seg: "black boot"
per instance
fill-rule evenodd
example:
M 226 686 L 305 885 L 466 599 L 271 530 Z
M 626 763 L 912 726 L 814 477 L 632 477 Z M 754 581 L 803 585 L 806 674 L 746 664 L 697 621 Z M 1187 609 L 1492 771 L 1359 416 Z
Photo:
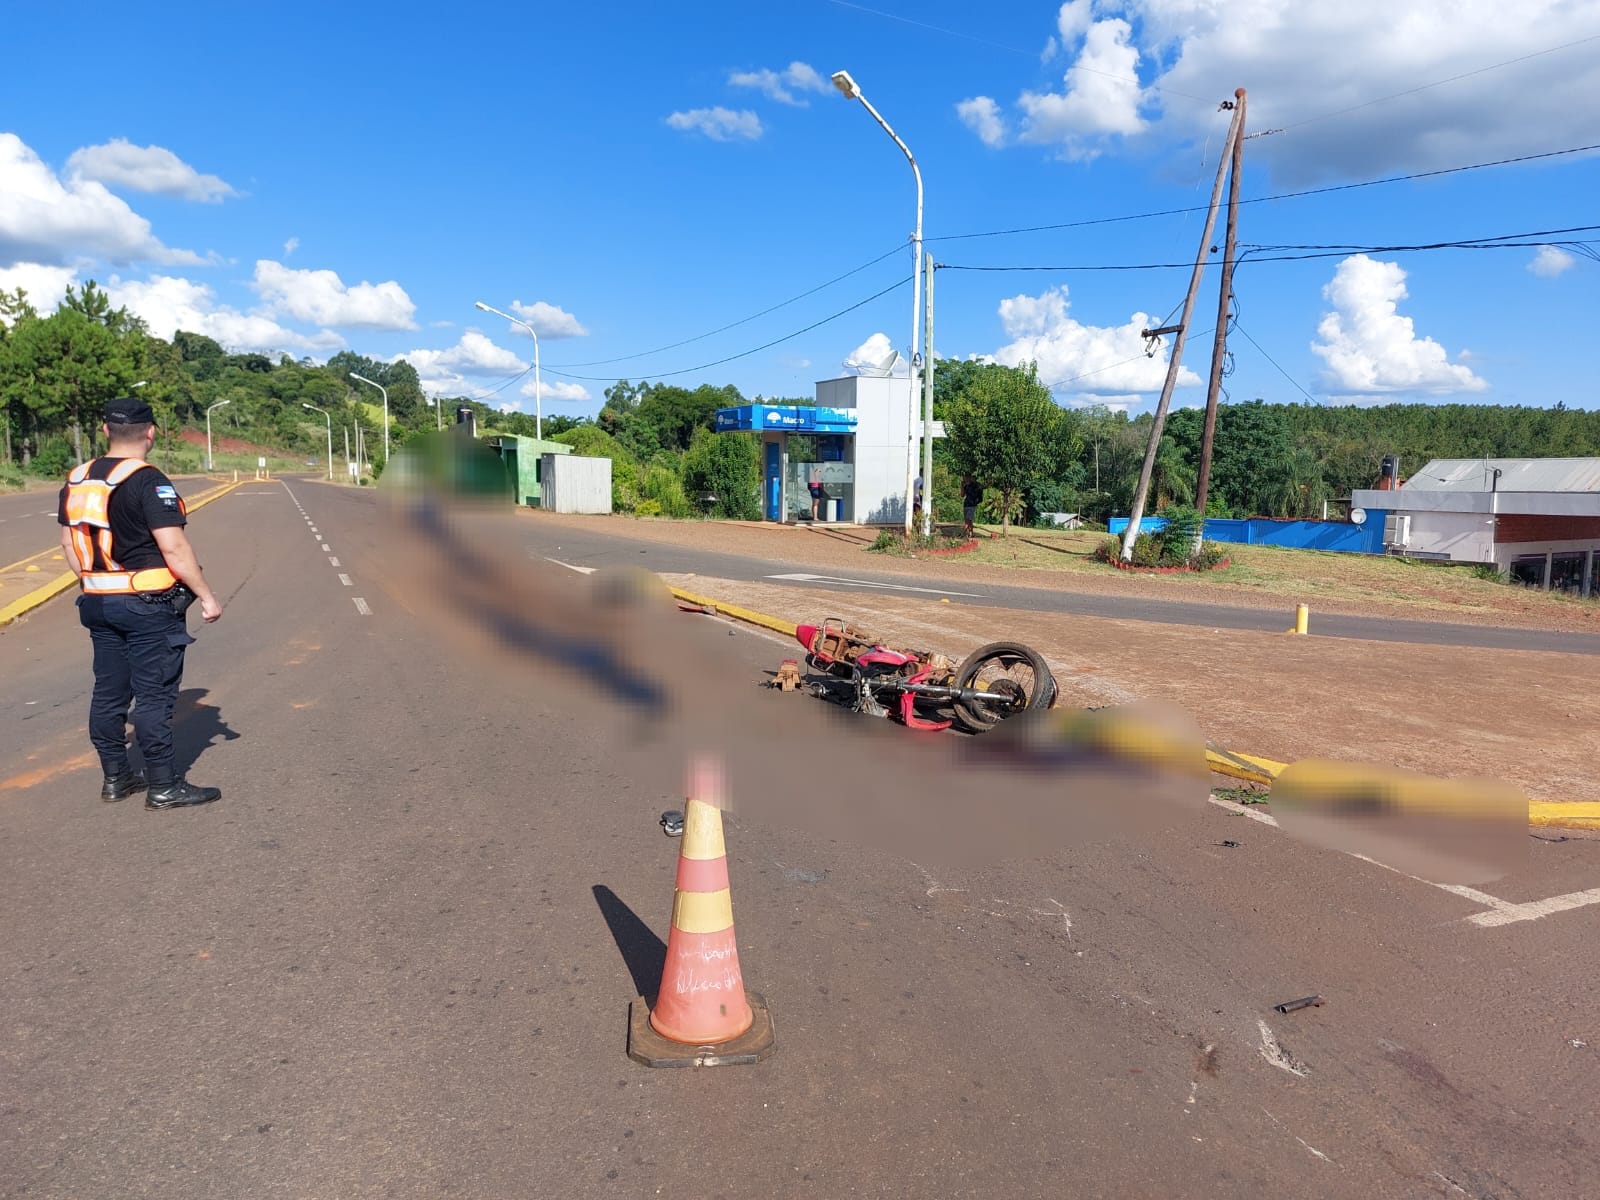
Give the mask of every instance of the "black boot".
M 125 767 L 122 771 L 114 775 L 106 775 L 103 783 L 101 795 L 102 800 L 109 803 L 120 801 L 146 788 L 146 782 L 143 776 L 129 768 Z
M 220 799 L 221 793 L 219 788 L 195 786 L 181 777 L 166 783 L 152 785 L 147 793 L 145 804 L 146 809 L 158 810 L 207 804 Z

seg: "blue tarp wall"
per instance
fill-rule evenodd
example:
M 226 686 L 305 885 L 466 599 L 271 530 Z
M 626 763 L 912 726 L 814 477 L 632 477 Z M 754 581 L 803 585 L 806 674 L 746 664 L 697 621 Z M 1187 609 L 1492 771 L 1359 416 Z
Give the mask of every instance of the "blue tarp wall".
M 1266 545 L 1340 552 L 1381 554 L 1385 511 L 1368 510 L 1366 523 L 1359 525 L 1347 523 L 1297 520 L 1293 521 L 1258 518 L 1243 520 L 1211 518 L 1204 522 L 1204 538 L 1225 543 Z M 1168 523 L 1163 517 L 1147 517 L 1141 520 L 1140 533 L 1158 533 Z M 1121 536 L 1128 529 L 1128 517 L 1116 517 L 1108 520 L 1108 531 L 1113 535 Z

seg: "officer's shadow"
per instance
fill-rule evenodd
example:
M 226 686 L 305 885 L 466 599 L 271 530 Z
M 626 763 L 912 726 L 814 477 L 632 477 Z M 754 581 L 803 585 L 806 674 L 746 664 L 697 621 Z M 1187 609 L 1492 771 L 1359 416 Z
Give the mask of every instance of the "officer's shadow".
M 209 693 L 205 688 L 181 690 L 177 698 L 173 725 L 175 765 L 180 776 L 187 773 L 194 765 L 197 759 L 218 740 L 235 740 L 242 736 L 221 720 L 219 707 L 200 702 Z

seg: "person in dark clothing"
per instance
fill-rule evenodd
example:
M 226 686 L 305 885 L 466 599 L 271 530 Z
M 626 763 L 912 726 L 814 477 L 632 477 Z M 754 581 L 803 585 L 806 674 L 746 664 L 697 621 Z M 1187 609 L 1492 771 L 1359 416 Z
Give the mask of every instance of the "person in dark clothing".
M 145 790 L 147 809 L 187 807 L 219 800 L 220 789 L 191 785 L 176 768 L 172 726 L 186 647 L 194 641 L 186 629 L 186 609 L 196 600 L 207 624 L 220 618 L 224 610 L 207 583 L 185 533 L 184 502 L 167 476 L 143 460 L 155 440 L 154 416 L 148 404 L 128 396 L 108 403 L 102 432 L 110 445 L 106 455 L 75 467 L 61 491 L 58 512 L 64 557 L 80 581 L 79 618 L 92 639 L 94 680 L 88 731 L 104 772 L 102 799 L 111 803 Z M 135 735 L 144 759 L 145 776 L 133 772 L 127 756 L 126 732 L 130 702 Z
M 960 486 L 963 509 L 964 531 L 966 537 L 970 539 L 974 536 L 974 525 L 977 508 L 983 497 L 983 487 L 975 481 L 971 475 L 963 475 Z

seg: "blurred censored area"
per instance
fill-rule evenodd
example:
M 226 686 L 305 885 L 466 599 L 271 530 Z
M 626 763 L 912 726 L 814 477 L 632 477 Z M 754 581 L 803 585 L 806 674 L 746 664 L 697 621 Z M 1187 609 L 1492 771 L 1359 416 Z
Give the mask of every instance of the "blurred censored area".
M 682 798 L 687 764 L 709 754 L 724 764 L 727 809 L 751 820 L 871 846 L 927 864 L 975 866 L 1173 824 L 1203 811 L 1210 788 L 1203 735 L 1193 719 L 1175 708 L 1147 702 L 1102 709 L 1059 709 L 1020 713 L 979 735 L 928 734 L 764 687 L 765 675 L 732 641 L 723 622 L 680 612 L 664 581 L 642 569 L 620 565 L 583 576 L 532 555 L 521 538 L 527 520 L 515 514 L 497 455 L 481 443 L 445 432 L 409 444 L 396 454 L 380 485 L 382 559 L 393 571 L 382 586 L 441 638 L 441 648 L 497 686 L 577 713 L 615 748 L 614 765 L 642 786 L 652 805 Z M 1303 772 L 1291 779 L 1285 829 L 1318 843 L 1369 854 L 1395 866 L 1412 838 L 1450 842 L 1440 866 L 1475 876 L 1507 860 L 1526 824 L 1506 788 L 1490 800 L 1440 803 L 1427 814 L 1371 803 L 1320 804 L 1322 775 Z M 788 651 L 774 642 L 772 666 Z M 1389 778 L 1371 767 L 1362 780 Z
M 1306 760 L 1288 766 L 1276 779 L 1271 794 L 1273 811 L 1284 830 L 1306 842 L 1375 859 L 1387 865 L 1438 883 L 1467 884 L 1488 882 L 1514 869 L 1526 854 L 1528 805 L 1524 793 L 1509 784 L 1479 779 L 1443 780 L 1404 770 L 1322 760 Z

